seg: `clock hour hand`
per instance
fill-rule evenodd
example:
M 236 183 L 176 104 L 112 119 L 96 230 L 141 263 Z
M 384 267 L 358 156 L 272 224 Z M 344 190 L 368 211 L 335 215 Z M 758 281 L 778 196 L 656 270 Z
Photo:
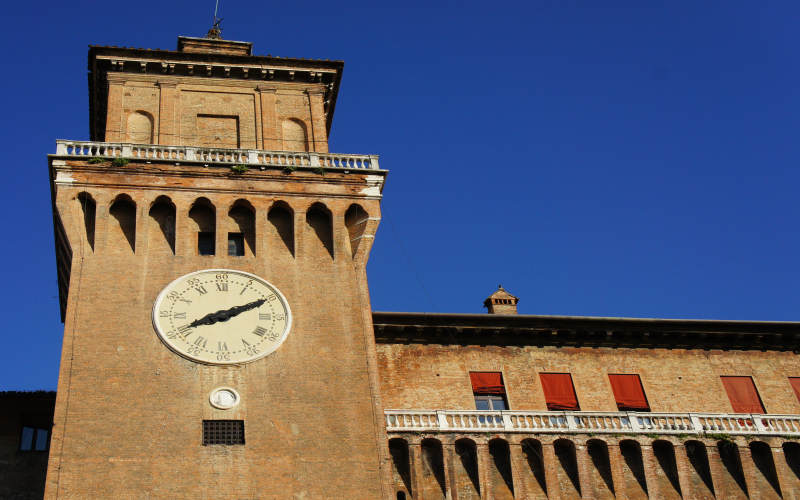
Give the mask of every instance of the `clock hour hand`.
M 261 299 L 262 300 L 255 301 L 239 306 L 235 306 L 225 310 L 220 310 L 213 313 L 210 313 L 194 321 L 187 326 L 191 327 L 196 327 L 202 325 L 212 325 L 218 322 L 223 322 L 244 312 L 261 306 L 267 300 Z

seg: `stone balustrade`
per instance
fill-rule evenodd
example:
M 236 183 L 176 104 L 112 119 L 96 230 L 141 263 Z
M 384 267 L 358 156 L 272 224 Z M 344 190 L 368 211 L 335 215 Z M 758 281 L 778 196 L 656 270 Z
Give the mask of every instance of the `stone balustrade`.
M 305 152 L 277 151 L 242 149 L 213 148 L 190 146 L 169 146 L 163 145 L 57 140 L 56 156 L 87 158 L 93 157 L 122 158 L 134 161 L 145 161 L 190 162 L 232 165 L 237 164 L 267 168 L 301 167 L 343 170 L 380 170 L 378 155 L 363 155 Z
M 800 415 L 720 414 L 702 413 L 596 412 L 576 412 L 564 411 L 546 412 L 524 411 L 422 410 L 385 410 L 387 432 L 500 432 L 621 434 L 650 434 L 699 435 L 710 434 L 800 436 Z

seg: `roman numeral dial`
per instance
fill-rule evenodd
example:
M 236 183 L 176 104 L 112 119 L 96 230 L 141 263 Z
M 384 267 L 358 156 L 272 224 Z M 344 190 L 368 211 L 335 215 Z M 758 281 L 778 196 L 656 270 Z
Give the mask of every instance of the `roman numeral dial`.
M 153 307 L 152 318 L 155 330 L 163 343 L 174 352 L 192 361 L 207 364 L 238 364 L 254 361 L 275 351 L 287 337 L 291 327 L 292 316 L 287 300 L 276 287 L 258 276 L 240 271 L 224 269 L 207 269 L 182 276 L 169 283 L 158 296 Z

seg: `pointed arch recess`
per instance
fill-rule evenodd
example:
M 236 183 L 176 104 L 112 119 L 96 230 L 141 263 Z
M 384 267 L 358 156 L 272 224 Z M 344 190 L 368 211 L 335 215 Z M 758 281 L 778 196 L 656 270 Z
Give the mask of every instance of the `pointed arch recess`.
M 96 202 L 90 194 L 86 192 L 82 192 L 77 195 L 77 199 L 81 207 L 85 234 L 86 239 L 92 251 L 94 251 L 95 239 L 96 211 Z
M 255 210 L 251 203 L 244 199 L 238 199 L 232 205 L 228 213 L 228 215 L 234 225 L 243 236 L 246 248 L 245 255 L 256 256 L 256 235 Z M 229 248 L 229 256 L 231 254 Z
M 176 211 L 175 205 L 169 197 L 165 195 L 161 195 L 152 203 L 148 214 L 151 219 L 148 232 L 148 251 L 169 251 L 174 255 L 175 251 Z
M 351 255 L 355 258 L 361 240 L 366 230 L 369 217 L 368 213 L 359 204 L 352 204 L 345 213 L 345 225 L 347 229 L 350 243 Z
M 109 248 L 125 247 L 127 242 L 127 247 L 131 249 L 131 253 L 135 253 L 136 227 L 136 203 L 126 194 L 119 194 L 109 207 L 109 214 L 116 220 L 116 224 L 111 224 L 110 231 Z
M 276 249 L 280 247 L 280 242 L 284 246 L 293 257 L 295 253 L 294 211 L 285 201 L 276 201 L 269 210 L 267 216 L 269 224 L 269 237 L 270 241 L 267 247 L 271 249 Z
M 324 204 L 317 202 L 312 205 L 307 212 L 306 217 L 307 224 L 313 231 L 317 237 L 317 242 L 321 243 L 321 246 L 327 251 L 331 258 L 334 258 L 333 238 L 332 215 L 330 211 Z
M 199 255 L 215 255 L 216 251 L 216 208 L 211 201 L 204 197 L 195 200 L 190 209 L 188 214 L 190 219 L 194 222 L 193 233 L 193 240 L 194 247 Z

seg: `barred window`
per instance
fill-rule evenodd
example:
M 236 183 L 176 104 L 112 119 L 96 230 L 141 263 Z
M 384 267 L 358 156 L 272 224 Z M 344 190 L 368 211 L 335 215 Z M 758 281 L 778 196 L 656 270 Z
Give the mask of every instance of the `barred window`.
M 203 445 L 245 445 L 244 428 L 244 424 L 243 420 L 203 420 Z

